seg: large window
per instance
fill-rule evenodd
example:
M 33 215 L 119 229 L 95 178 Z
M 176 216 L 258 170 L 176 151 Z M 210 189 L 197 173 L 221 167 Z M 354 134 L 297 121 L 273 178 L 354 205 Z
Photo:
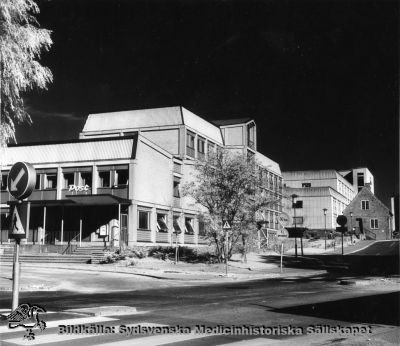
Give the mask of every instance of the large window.
M 297 217 L 293 217 L 293 224 L 299 225 L 303 224 L 303 217 L 301 216 L 295 216 Z
M 180 185 L 180 178 L 176 177 L 174 177 L 173 186 L 173 196 L 177 198 L 180 198 L 180 193 L 179 189 Z
M 70 185 L 74 185 L 74 173 L 63 173 L 63 178 L 64 182 L 63 187 L 65 188 L 69 188 Z
M 141 230 L 148 230 L 150 229 L 149 224 L 149 218 L 150 212 L 146 211 L 138 211 L 138 228 Z
M 157 213 L 157 230 L 160 232 L 168 232 L 167 219 L 167 215 L 165 214 L 161 214 Z
M 45 177 L 45 189 L 56 189 L 57 185 L 57 174 L 46 174 Z
M 99 171 L 98 175 L 99 177 L 99 187 L 105 188 L 106 187 L 110 187 L 110 178 L 111 176 L 110 171 Z
M 248 147 L 252 148 L 253 150 L 255 147 L 255 128 L 254 124 L 250 124 L 248 125 L 247 126 L 247 142 Z
M 370 228 L 373 229 L 378 229 L 378 219 L 374 218 L 376 219 L 371 219 L 370 222 Z
M 187 139 L 186 148 L 187 146 L 186 154 L 194 158 L 195 156 L 195 134 L 188 131 L 187 134 Z
M 293 205 L 293 208 L 298 209 L 304 208 L 303 207 L 303 201 L 301 200 L 296 201 Z
M 87 186 L 92 187 L 92 173 L 90 172 L 81 172 L 80 175 L 81 185 L 84 186 L 89 185 Z
M 367 200 L 362 200 L 361 203 L 361 209 L 364 210 L 369 210 L 369 201 Z
M 186 234 L 190 234 L 192 235 L 194 234 L 193 225 L 193 218 L 191 218 L 185 217 L 185 232 Z
M 210 154 L 215 152 L 215 144 L 210 142 L 208 142 L 207 147 L 207 154 L 210 155 Z
M 36 174 L 36 179 L 35 188 L 36 190 L 40 190 L 41 188 L 41 174 Z
M 364 185 L 364 173 L 359 172 L 358 174 L 357 172 L 357 184 L 359 188 L 359 191 Z
M 205 139 L 199 137 L 197 143 L 198 145 L 197 149 L 198 153 L 198 159 L 200 159 L 200 160 L 205 158 Z
M 128 169 L 121 169 L 115 171 L 115 185 L 119 186 L 128 185 L 129 174 L 127 173 L 129 172 Z

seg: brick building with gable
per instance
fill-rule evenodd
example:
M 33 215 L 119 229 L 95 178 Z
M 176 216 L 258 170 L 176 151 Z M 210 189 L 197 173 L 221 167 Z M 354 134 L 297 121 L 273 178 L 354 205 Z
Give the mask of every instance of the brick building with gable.
M 366 239 L 381 240 L 385 240 L 392 239 L 392 224 L 391 220 L 392 214 L 389 208 L 384 205 L 374 194 L 371 190 L 368 184 L 363 187 L 355 197 L 343 211 L 343 214 L 348 218 L 347 226 L 349 229 L 354 231 L 358 234 L 363 234 Z

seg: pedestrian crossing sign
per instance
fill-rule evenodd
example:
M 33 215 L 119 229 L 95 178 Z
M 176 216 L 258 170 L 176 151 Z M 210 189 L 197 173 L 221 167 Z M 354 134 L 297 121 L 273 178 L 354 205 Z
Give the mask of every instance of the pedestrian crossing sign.
M 222 225 L 223 223 L 223 230 L 230 230 L 231 228 L 231 226 L 228 220 L 223 220 Z
M 25 214 L 22 205 L 14 205 L 13 208 L 11 215 L 10 213 L 10 217 L 9 234 L 10 238 L 25 238 L 26 236 L 25 228 L 22 221 Z

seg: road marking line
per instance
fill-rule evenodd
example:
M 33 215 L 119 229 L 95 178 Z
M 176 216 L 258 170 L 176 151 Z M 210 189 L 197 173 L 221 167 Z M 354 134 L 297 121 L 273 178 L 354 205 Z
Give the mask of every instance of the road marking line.
M 0 309 L 0 314 L 5 315 L 9 315 L 12 311 L 9 309 Z M 42 313 L 43 312 L 39 313 L 42 315 L 43 314 L 52 314 L 57 312 L 54 311 L 49 311 Z
M 219 345 L 220 346 L 247 346 L 249 345 L 254 346 L 258 346 L 271 345 L 271 343 L 273 339 L 267 338 L 257 338 L 253 339 L 243 340 L 239 341 L 230 343 Z
M 43 335 L 39 333 L 35 333 L 35 340 L 31 340 L 23 339 L 23 336 L 16 338 L 2 340 L 5 342 L 12 343 L 18 345 L 36 345 L 54 342 L 58 342 L 60 343 L 73 340 L 87 338 L 95 336 L 104 335 L 111 335 L 109 334 L 47 334 Z
M 139 346 L 147 346 L 151 345 L 154 346 L 158 346 L 166 344 L 176 343 L 191 340 L 203 338 L 213 336 L 218 336 L 221 334 L 200 334 L 193 332 L 189 334 L 163 334 L 132 339 L 132 338 L 124 340 L 114 342 L 106 343 L 102 343 L 101 346 L 132 346 L 130 345 Z
M 69 325 L 84 324 L 100 322 L 113 321 L 118 320 L 114 318 L 113 318 L 98 316 L 94 317 L 90 317 L 70 319 L 57 320 L 53 321 L 46 322 L 46 329 L 48 328 L 52 328 L 57 327 L 60 325 Z M 21 332 L 25 330 L 20 327 L 12 329 L 8 327 L 8 325 L 4 326 L 0 326 L 0 334 L 13 333 L 21 331 Z M 34 334 L 38 335 L 40 334 L 36 333 Z

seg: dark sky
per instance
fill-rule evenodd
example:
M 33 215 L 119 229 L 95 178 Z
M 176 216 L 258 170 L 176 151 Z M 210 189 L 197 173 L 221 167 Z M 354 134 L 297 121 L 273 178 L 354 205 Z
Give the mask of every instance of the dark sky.
M 42 56 L 41 62 L 50 67 L 54 74 L 54 81 L 48 91 L 26 95 L 26 103 L 34 121 L 33 126 L 17 126 L 17 141 L 24 142 L 77 138 L 88 113 L 181 105 L 208 120 L 250 116 L 255 119 L 258 127 L 258 150 L 279 163 L 282 170 L 337 169 L 366 166 L 374 173 L 376 194 L 388 206 L 390 197 L 398 190 L 398 107 L 399 13 L 397 1 L 328 1 L 275 0 L 271 1 L 176 1 L 62 0 L 46 1 L 39 1 L 41 12 L 39 19 L 41 26 L 53 31 L 52 37 L 54 44 L 51 50 Z

